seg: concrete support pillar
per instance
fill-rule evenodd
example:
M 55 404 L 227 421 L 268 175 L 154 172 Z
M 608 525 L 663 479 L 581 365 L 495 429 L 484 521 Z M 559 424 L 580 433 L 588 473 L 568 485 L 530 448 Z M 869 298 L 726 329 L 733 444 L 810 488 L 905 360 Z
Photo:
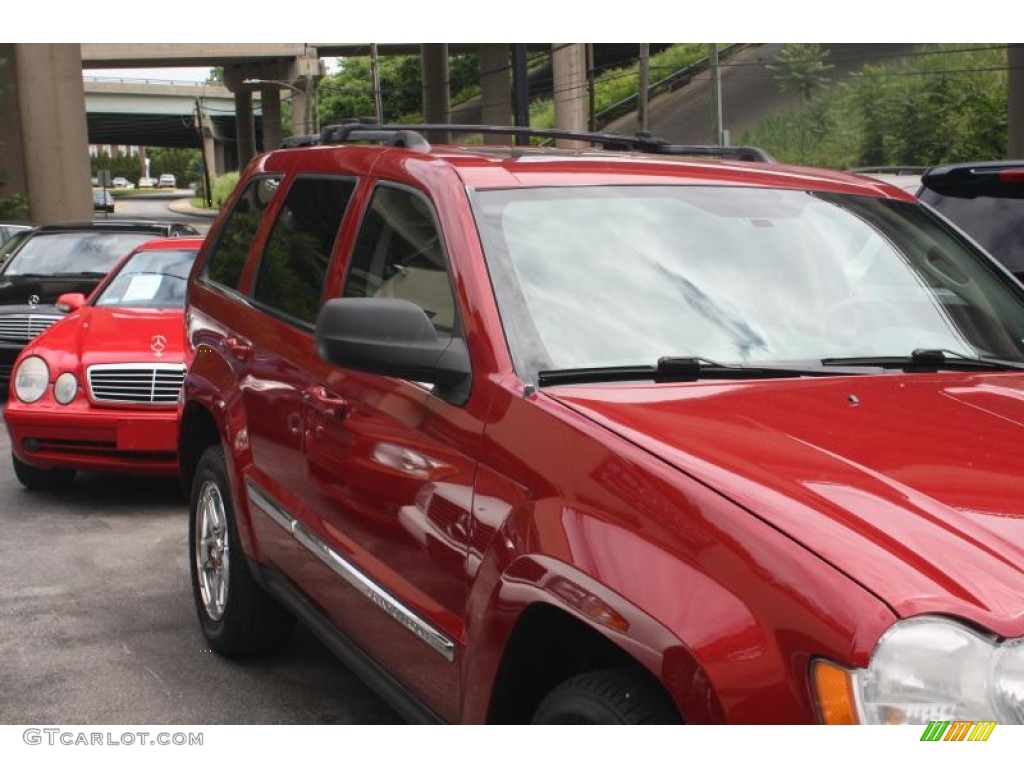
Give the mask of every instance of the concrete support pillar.
M 291 103 L 292 111 L 292 130 L 295 135 L 309 135 L 317 132 L 314 130 L 313 113 L 314 105 L 311 96 L 307 91 L 295 89 L 292 93 Z
M 511 69 L 509 57 L 509 43 L 481 44 L 479 50 L 479 59 L 481 94 L 481 123 L 492 125 L 509 125 L 512 121 L 511 80 Z M 512 137 L 501 135 L 484 135 L 484 144 L 512 144 Z
M 422 98 L 424 122 L 430 124 L 451 123 L 451 111 L 448 54 L 448 44 L 424 43 L 421 47 L 422 75 Z M 430 141 L 440 143 L 451 143 L 451 132 L 436 131 L 427 137 Z
M 587 131 L 587 85 L 586 48 L 585 44 L 552 44 L 552 59 L 555 117 L 556 127 L 560 129 L 583 131 Z M 586 142 L 556 140 L 557 146 L 582 148 L 588 146 Z
M 1008 80 L 1008 158 L 1024 159 L 1024 45 L 1020 44 L 1009 45 L 1007 50 Z
M 23 153 L 23 136 L 21 125 L 18 91 L 15 86 L 15 45 L 12 43 L 0 44 L 0 200 L 16 194 L 27 196 L 27 184 Z
M 204 164 L 208 167 L 211 177 L 215 177 L 223 174 L 223 153 L 222 144 L 218 148 L 218 143 L 212 134 L 205 133 L 202 142 L 202 155 Z
M 239 170 L 243 169 L 255 155 L 255 127 L 252 103 L 252 96 L 251 91 L 243 89 L 234 93 L 236 120 L 237 155 Z
M 16 44 L 4 47 L 13 60 L 13 88 L 2 96 L 6 115 L 4 132 L 5 156 L 20 155 L 20 162 L 4 168 L 10 179 L 0 191 L 2 197 L 16 192 L 27 195 L 29 202 L 29 218 L 33 223 L 42 224 L 76 219 L 85 220 L 92 218 L 93 213 L 90 189 L 90 165 L 80 46 L 76 44 Z M 16 113 L 11 112 L 10 103 L 16 104 Z
M 282 142 L 281 103 L 280 90 L 275 86 L 261 88 L 262 124 L 262 151 L 267 151 L 279 148 Z
M 222 142 L 215 139 L 211 138 L 212 144 L 212 149 L 208 147 L 207 151 L 213 153 L 207 156 L 212 158 L 213 165 L 212 168 L 215 176 L 221 176 L 233 169 L 230 166 L 230 157 L 227 151 L 227 145 Z

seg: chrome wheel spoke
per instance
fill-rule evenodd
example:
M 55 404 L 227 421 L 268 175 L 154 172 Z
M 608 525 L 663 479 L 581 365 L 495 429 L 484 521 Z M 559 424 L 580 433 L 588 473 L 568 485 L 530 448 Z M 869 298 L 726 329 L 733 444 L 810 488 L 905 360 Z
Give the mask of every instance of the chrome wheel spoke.
M 229 585 L 229 542 L 226 521 L 226 512 L 220 491 L 215 483 L 208 481 L 201 488 L 196 510 L 195 559 L 200 595 L 204 609 L 211 619 L 218 620 L 222 618 L 227 605 Z

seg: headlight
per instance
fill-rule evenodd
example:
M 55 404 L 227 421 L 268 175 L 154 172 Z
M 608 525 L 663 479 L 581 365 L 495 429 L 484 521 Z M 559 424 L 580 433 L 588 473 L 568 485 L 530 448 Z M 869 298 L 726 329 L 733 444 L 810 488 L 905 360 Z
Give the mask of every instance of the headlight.
M 69 372 L 64 372 L 58 376 L 54 384 L 54 397 L 59 404 L 67 404 L 71 402 L 77 393 L 78 385 L 77 380 L 74 374 Z
M 997 721 L 1001 724 L 1024 724 L 1024 639 L 1002 641 L 979 633 L 955 621 L 937 617 L 918 617 L 896 623 L 881 636 L 873 652 L 867 670 L 841 671 L 829 662 L 817 662 L 813 670 L 817 699 L 825 722 L 859 722 L 867 724 L 926 724 L 932 721 Z
M 32 403 L 40 399 L 45 392 L 49 381 L 49 372 L 46 362 L 38 356 L 29 356 L 18 365 L 14 380 L 14 387 L 16 396 L 25 403 Z

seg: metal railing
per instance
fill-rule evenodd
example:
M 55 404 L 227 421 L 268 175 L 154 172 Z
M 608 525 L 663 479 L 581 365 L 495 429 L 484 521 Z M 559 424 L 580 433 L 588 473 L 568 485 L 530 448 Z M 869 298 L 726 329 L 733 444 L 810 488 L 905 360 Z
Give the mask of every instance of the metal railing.
M 673 91 L 690 83 L 698 75 L 708 70 L 710 66 L 710 57 L 706 57 L 671 73 L 665 77 L 651 84 L 648 89 L 648 99 Z M 639 97 L 639 93 L 635 93 L 601 110 L 594 115 L 594 124 L 597 129 L 607 125 L 614 120 L 636 110 Z M 719 57 L 720 61 L 737 53 L 750 45 L 749 43 L 724 45 L 719 51 Z

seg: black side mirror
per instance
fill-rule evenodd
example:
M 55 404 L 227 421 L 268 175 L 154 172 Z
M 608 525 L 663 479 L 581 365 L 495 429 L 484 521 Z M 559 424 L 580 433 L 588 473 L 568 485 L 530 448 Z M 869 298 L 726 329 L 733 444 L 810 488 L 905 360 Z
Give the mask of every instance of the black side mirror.
M 468 398 L 471 379 L 471 367 L 467 346 L 462 338 L 440 338 L 425 312 L 415 304 L 401 299 L 373 298 L 343 298 L 330 300 L 321 308 L 316 325 L 315 338 L 318 355 L 327 362 L 341 367 L 414 381 L 434 384 L 438 395 L 454 402 L 463 402 Z

